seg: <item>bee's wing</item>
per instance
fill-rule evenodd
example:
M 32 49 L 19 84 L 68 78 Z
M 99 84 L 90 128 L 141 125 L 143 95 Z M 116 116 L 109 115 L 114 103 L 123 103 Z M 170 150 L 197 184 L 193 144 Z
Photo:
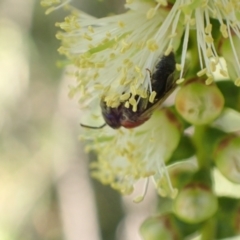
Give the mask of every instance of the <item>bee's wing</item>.
M 154 110 L 158 108 L 176 88 L 175 73 L 172 73 L 168 78 L 166 82 L 165 91 L 158 95 L 158 93 L 153 103 L 149 102 L 149 98 L 143 99 L 140 100 L 138 105 L 139 107 L 139 111 L 138 109 L 139 115 L 139 120 L 147 118 L 149 118 Z

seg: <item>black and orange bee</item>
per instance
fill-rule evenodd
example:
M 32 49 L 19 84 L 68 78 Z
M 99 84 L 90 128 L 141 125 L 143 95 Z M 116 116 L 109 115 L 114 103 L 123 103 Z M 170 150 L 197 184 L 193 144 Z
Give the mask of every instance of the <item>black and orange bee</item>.
M 128 128 L 134 128 L 142 124 L 148 120 L 151 116 L 153 112 L 170 94 L 174 90 L 176 86 L 176 82 L 174 76 L 176 62 L 175 61 L 175 57 L 172 51 L 168 56 L 162 56 L 160 60 L 157 64 L 152 75 L 150 70 L 146 69 L 150 72 L 151 81 L 151 85 L 152 91 L 156 91 L 156 95 L 153 102 L 149 101 L 150 94 L 150 90 L 148 88 L 148 98 L 138 98 L 141 96 L 135 95 L 136 102 L 138 99 L 137 110 L 135 111 L 129 107 L 130 108 L 125 107 L 125 103 L 127 100 L 121 103 L 118 107 L 114 108 L 107 106 L 103 99 L 100 104 L 102 110 L 102 114 L 105 121 L 103 125 L 96 127 L 81 124 L 81 126 L 94 129 L 98 129 L 102 128 L 107 125 L 114 129 L 117 129 L 121 127 Z

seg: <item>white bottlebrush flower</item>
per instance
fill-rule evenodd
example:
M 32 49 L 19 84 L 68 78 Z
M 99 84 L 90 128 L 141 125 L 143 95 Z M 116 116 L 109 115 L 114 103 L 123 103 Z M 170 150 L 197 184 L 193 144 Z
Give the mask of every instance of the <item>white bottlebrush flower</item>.
M 76 68 L 73 73 L 77 80 L 76 86 L 71 88 L 70 95 L 81 94 L 80 101 L 90 112 L 102 101 L 106 102 L 108 107 L 117 108 L 122 101 L 131 108 L 136 107 L 129 99 L 131 95 L 145 98 L 152 95 L 151 74 L 162 55 L 167 55 L 171 52 L 182 52 L 176 55 L 176 68 L 179 72 L 177 83 L 182 83 L 184 79 L 184 73 L 188 70 L 193 71 L 189 76 L 195 75 L 206 80 L 206 84 L 211 84 L 214 79 L 214 74 L 217 64 L 220 64 L 220 73 L 226 77 L 227 73 L 219 61 L 220 55 L 219 51 L 221 39 L 228 39 L 236 64 L 236 75 L 235 84 L 239 85 L 240 70 L 239 57 L 236 53 L 236 45 L 232 40 L 232 34 L 236 35 L 238 42 L 240 37 L 240 28 L 239 13 L 240 5 L 237 0 L 177 0 L 172 3 L 162 0 L 126 0 L 127 12 L 119 15 L 106 17 L 98 19 L 68 6 L 72 13 L 63 23 L 56 23 L 63 30 L 57 34 L 57 38 L 63 43 L 58 52 L 65 55 Z M 169 158 L 179 142 L 180 136 L 179 129 L 173 126 L 164 112 L 154 114 L 144 125 L 132 130 L 121 129 L 117 131 L 107 128 L 98 131 L 88 130 L 86 136 L 94 140 L 93 144 L 89 144 L 89 148 L 98 151 L 99 161 L 93 164 L 94 171 L 93 175 L 104 183 L 110 184 L 115 188 L 124 193 L 130 193 L 136 180 L 152 176 L 157 184 L 162 175 L 168 177 L 164 163 Z M 41 4 L 48 6 L 53 5 L 48 12 L 60 7 L 70 1 L 50 0 L 43 0 Z M 219 28 L 217 38 L 214 39 L 213 19 L 215 24 Z M 174 192 L 169 181 L 170 196 Z M 94 111 L 91 116 L 96 116 Z
M 114 130 L 109 128 L 105 128 L 98 131 L 95 130 L 85 129 L 86 133 L 82 136 L 84 140 L 90 140 L 94 141 L 86 149 L 98 152 L 98 161 L 91 164 L 93 170 L 92 175 L 104 184 L 109 184 L 114 188 L 125 194 L 129 194 L 133 191 L 134 185 L 137 180 L 145 178 L 148 180 L 150 176 L 156 185 L 157 190 L 161 195 L 174 197 L 177 191 L 172 187 L 165 164 L 166 161 L 170 158 L 172 153 L 176 148 L 179 142 L 181 135 L 181 127 L 171 110 L 163 109 L 154 113 L 150 120 L 143 125 L 137 128 L 131 130 L 127 130 L 123 128 L 119 130 Z M 166 184 L 162 186 L 163 178 Z

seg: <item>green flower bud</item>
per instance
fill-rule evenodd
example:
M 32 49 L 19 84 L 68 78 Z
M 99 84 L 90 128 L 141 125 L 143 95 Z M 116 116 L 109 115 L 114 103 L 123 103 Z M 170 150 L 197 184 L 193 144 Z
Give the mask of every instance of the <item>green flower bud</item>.
M 175 223 L 174 218 L 171 214 L 167 215 L 157 217 L 153 217 L 146 219 L 143 223 L 140 228 L 140 233 L 143 239 L 146 240 L 161 240 L 159 239 L 175 240 L 182 239 L 176 225 L 176 221 Z
M 235 236 L 239 236 L 240 232 L 240 200 L 238 199 L 231 198 L 227 197 L 223 197 L 219 198 L 219 210 L 216 215 L 216 239 L 228 239 L 231 237 Z M 228 219 L 228 221 L 225 220 Z
M 175 213 L 178 217 L 184 221 L 192 224 L 199 223 L 211 217 L 216 211 L 218 206 L 217 199 L 208 186 L 204 184 L 200 183 L 194 183 L 186 186 L 180 191 L 177 197 L 174 202 L 174 209 Z
M 240 183 L 240 137 L 239 137 L 232 135 L 228 135 L 228 136 L 224 138 L 218 143 L 214 152 L 214 160 L 217 167 L 222 174 L 229 180 L 235 183 Z
M 214 85 L 207 85 L 201 82 L 191 82 L 186 85 L 179 90 L 176 97 L 176 108 L 180 115 L 187 121 L 195 125 L 207 124 L 211 122 L 218 117 L 221 112 L 224 105 L 224 98 L 222 94 L 218 88 Z

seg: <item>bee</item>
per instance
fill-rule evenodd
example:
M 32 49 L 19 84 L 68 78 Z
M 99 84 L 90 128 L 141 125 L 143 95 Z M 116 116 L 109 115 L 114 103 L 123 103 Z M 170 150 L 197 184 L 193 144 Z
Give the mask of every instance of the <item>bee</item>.
M 94 129 L 98 129 L 102 128 L 107 125 L 114 129 L 117 129 L 121 127 L 128 128 L 126 129 L 134 128 L 141 125 L 148 120 L 151 116 L 153 112 L 172 92 L 176 86 L 176 82 L 174 78 L 175 66 L 176 65 L 174 53 L 172 52 L 166 56 L 162 56 L 160 60 L 155 67 L 153 74 L 151 72 L 148 68 L 147 71 L 149 71 L 151 80 L 151 90 L 156 92 L 156 96 L 152 102 L 149 101 L 150 93 L 150 89 L 147 90 L 148 96 L 147 98 L 142 98 L 138 95 L 134 96 L 135 100 L 138 101 L 136 112 L 132 109 L 125 106 L 125 102 L 121 102 L 118 107 L 114 108 L 107 106 L 105 101 L 101 100 L 100 106 L 102 110 L 102 114 L 105 122 L 102 126 L 94 127 L 82 124 L 80 126 Z

